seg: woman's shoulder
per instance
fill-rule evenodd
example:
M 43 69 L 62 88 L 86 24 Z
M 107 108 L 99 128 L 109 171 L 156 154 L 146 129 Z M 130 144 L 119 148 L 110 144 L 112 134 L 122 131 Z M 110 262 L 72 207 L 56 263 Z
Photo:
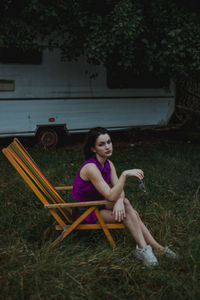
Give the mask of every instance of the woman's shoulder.
M 91 158 L 87 159 L 85 162 L 81 163 L 83 164 L 81 165 L 79 170 L 80 170 L 84 167 L 88 165 L 93 164 L 95 165 L 95 162 L 93 158 Z
M 115 168 L 114 164 L 111 160 L 107 160 L 109 163 L 111 168 Z
M 88 159 L 82 164 L 81 168 L 87 166 L 92 166 L 90 165 L 95 166 L 97 164 L 95 158 L 92 157 Z
M 86 169 L 96 169 L 97 167 L 97 165 L 93 162 L 89 162 L 85 164 L 82 166 L 82 170 L 83 168 Z
M 88 160 L 82 165 L 81 170 L 83 172 L 93 172 L 97 170 L 98 168 L 95 162 L 96 161 L 94 161 L 91 159 Z
M 85 162 L 81 167 L 81 170 L 92 172 L 97 171 L 97 170 L 102 171 L 103 168 L 98 161 L 94 158 L 91 158 L 86 161 Z M 110 169 L 115 168 L 113 162 L 107 159 L 105 167 L 105 169 Z
M 88 181 L 89 181 L 93 178 L 99 178 L 100 174 L 101 174 L 98 168 L 95 163 L 91 163 L 93 162 L 89 163 L 88 163 L 84 165 L 80 171 L 80 176 L 83 180 Z

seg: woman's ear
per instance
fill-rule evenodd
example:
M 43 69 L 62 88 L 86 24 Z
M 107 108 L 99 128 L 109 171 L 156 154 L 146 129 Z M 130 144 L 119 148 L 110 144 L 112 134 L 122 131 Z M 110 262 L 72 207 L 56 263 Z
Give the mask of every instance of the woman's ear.
M 91 147 L 91 151 L 95 153 L 96 153 L 96 151 L 94 147 Z

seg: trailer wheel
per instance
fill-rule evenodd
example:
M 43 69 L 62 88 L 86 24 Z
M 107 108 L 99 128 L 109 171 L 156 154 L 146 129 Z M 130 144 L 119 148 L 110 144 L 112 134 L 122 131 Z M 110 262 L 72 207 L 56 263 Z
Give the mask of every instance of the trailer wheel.
M 53 129 L 46 128 L 46 129 L 41 130 L 38 136 L 38 144 L 41 146 L 45 148 L 48 148 L 56 146 L 58 142 L 58 133 Z

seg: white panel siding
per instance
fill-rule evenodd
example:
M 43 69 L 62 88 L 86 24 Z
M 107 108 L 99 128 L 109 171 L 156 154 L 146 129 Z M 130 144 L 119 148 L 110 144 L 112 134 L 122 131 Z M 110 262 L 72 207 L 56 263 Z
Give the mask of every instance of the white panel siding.
M 6 134 L 21 134 L 25 132 L 35 134 L 38 127 L 46 125 L 65 125 L 69 131 L 79 131 L 96 126 L 115 127 L 144 126 L 161 125 L 167 124 L 168 120 L 168 116 L 172 110 L 174 103 L 173 98 L 132 98 L 116 99 L 112 98 L 104 99 L 68 99 L 48 100 L 0 100 L 0 135 L 6 136 Z M 55 122 L 50 124 L 49 118 L 55 118 Z
M 84 130 L 96 126 L 115 127 L 142 126 L 163 125 L 167 123 L 174 110 L 174 99 L 172 87 L 167 91 L 163 89 L 109 89 L 106 85 L 106 70 L 101 66 L 96 66 L 88 65 L 83 57 L 76 62 L 61 62 L 58 51 L 53 52 L 45 51 L 43 55 L 42 65 L 0 64 L 0 79 L 15 81 L 15 91 L 0 91 L 0 137 L 4 136 L 25 135 L 34 135 L 39 126 L 65 125 L 70 132 Z M 92 80 L 86 73 L 86 69 L 90 75 L 97 72 L 98 76 Z M 55 122 L 50 124 L 49 120 L 51 117 L 55 118 Z
M 106 84 L 106 69 L 102 66 L 95 66 L 87 64 L 83 57 L 76 62 L 64 62 L 60 60 L 59 51 L 50 52 L 46 50 L 43 54 L 43 60 L 41 65 L 6 64 L 0 64 L 0 78 L 2 79 L 15 81 L 15 92 L 0 92 L 0 99 L 7 98 L 56 98 L 60 97 L 63 98 L 73 97 L 71 98 L 84 97 L 141 97 L 173 95 L 173 91 L 169 90 L 167 91 L 161 88 L 155 89 L 109 89 Z M 93 73 L 98 73 L 98 76 L 94 79 L 90 79 L 89 74 Z M 87 69 L 88 74 L 85 73 Z

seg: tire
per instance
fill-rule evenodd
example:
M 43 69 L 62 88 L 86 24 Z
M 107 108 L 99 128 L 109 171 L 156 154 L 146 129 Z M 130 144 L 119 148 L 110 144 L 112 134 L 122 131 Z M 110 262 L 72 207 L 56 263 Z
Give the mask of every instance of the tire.
M 53 129 L 47 128 L 42 130 L 41 130 L 38 136 L 38 144 L 43 147 L 45 148 L 49 148 L 54 147 L 57 145 L 59 139 L 57 131 Z

